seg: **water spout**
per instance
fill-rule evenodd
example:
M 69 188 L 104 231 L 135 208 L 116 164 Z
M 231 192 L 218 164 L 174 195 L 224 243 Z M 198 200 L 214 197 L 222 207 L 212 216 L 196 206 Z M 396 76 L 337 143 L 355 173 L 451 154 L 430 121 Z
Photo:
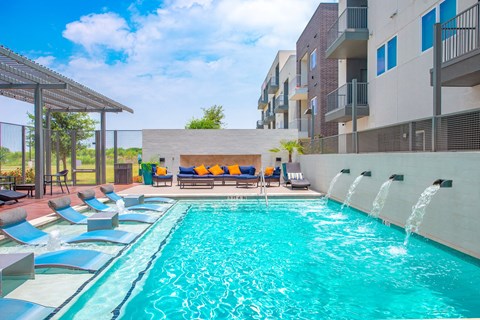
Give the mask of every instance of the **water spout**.
M 392 179 L 388 179 L 387 181 L 383 183 L 376 197 L 373 202 L 371 212 L 368 214 L 374 218 L 378 218 L 380 213 L 383 208 L 385 204 L 385 202 L 389 192 L 389 189 L 394 180 Z
M 339 172 L 341 173 L 350 174 L 350 169 L 343 169 Z
M 453 184 L 453 182 L 452 180 L 438 179 L 433 182 L 433 185 L 439 185 L 441 189 L 442 188 L 451 188 Z
M 400 174 L 394 174 L 390 176 L 389 179 L 393 181 L 404 181 L 404 175 Z
M 330 199 L 331 194 L 333 190 L 333 188 L 336 182 L 342 174 L 342 172 L 340 172 L 335 175 L 335 177 L 331 180 L 327 193 L 325 197 L 326 201 L 327 204 L 329 197 Z
M 371 177 L 371 171 L 365 171 L 360 174 L 363 176 Z
M 406 222 L 405 226 L 406 236 L 404 241 L 404 245 L 407 246 L 411 235 L 413 232 L 418 233 L 419 228 L 423 220 L 426 210 L 426 208 L 432 200 L 433 196 L 437 193 L 440 188 L 440 183 L 436 183 L 426 188 L 418 200 L 415 206 L 412 207 L 412 212 Z
M 348 191 L 347 195 L 343 204 L 342 205 L 341 209 L 343 210 L 344 207 L 347 207 L 347 209 L 350 205 L 351 198 L 355 192 L 356 188 L 364 176 L 363 175 L 359 175 L 354 181 L 351 185 Z
M 58 229 L 54 230 L 49 233 L 49 237 L 47 243 L 47 250 L 50 251 L 55 251 L 61 249 L 61 244 L 62 242 L 60 232 Z

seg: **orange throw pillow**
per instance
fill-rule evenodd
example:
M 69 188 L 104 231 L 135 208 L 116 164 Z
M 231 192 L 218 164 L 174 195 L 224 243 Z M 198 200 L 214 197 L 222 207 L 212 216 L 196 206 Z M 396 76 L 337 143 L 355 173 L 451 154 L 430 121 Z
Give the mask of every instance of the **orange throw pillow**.
M 239 167 L 236 163 L 235 165 L 229 166 L 228 165 L 229 174 L 232 175 L 241 175 L 241 172 Z
M 163 176 L 167 174 L 167 169 L 164 167 L 157 167 L 156 170 L 156 175 L 159 176 Z
M 221 167 L 218 164 L 208 169 L 209 172 L 214 175 L 220 175 L 224 174 L 224 172 Z
M 194 168 L 194 170 L 197 174 L 201 176 L 209 174 L 209 172 L 203 164 L 202 165 Z
M 264 176 L 272 176 L 274 171 L 274 167 L 266 167 L 265 170 L 264 174 L 266 175 Z

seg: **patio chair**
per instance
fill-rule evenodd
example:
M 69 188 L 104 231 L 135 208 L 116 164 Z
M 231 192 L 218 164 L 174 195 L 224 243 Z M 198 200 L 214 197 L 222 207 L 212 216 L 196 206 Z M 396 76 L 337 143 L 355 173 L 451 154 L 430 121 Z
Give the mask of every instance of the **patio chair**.
M 96 211 L 103 212 L 115 212 L 115 209 L 106 205 L 98 200 L 95 196 L 95 192 L 91 188 L 83 191 L 78 192 L 78 197 L 90 208 Z M 125 214 L 119 214 L 118 216 L 120 221 L 129 221 L 147 223 L 154 223 L 158 218 L 150 216 L 146 214 L 133 214 L 127 213 Z
M 9 238 L 21 244 L 35 245 L 46 244 L 49 239 L 49 234 L 35 227 L 26 220 L 27 214 L 25 208 L 15 208 L 3 212 L 0 216 L 0 231 Z M 118 230 L 95 230 L 78 235 L 67 239 L 63 239 L 63 242 L 69 243 L 88 242 L 109 242 L 121 244 L 130 244 L 137 236 L 137 234 Z
M 18 200 L 23 198 L 27 197 L 27 194 L 11 190 L 0 190 L 0 201 L 6 202 L 9 201 L 13 201 L 18 202 Z
M 119 200 L 124 199 L 121 196 L 114 192 L 114 188 L 113 185 L 106 185 L 100 187 L 101 192 L 110 200 L 115 202 Z M 176 200 L 170 198 L 162 197 L 149 197 L 144 199 L 144 202 L 157 202 L 168 203 L 172 204 L 176 202 Z M 129 209 L 131 208 L 130 206 Z
M 50 187 L 50 195 L 52 195 L 52 189 L 53 183 L 58 183 L 56 184 L 61 186 L 62 193 L 64 193 L 63 186 L 64 185 L 67 190 L 68 193 L 70 193 L 69 190 L 67 183 L 67 175 L 69 171 L 70 170 L 65 170 L 52 174 L 44 175 L 44 193 L 46 193 L 46 187 L 49 183 Z
M 310 183 L 307 179 L 303 177 L 303 173 L 301 172 L 300 163 L 296 162 L 292 163 L 286 163 L 284 167 L 287 175 L 286 185 L 288 181 L 291 185 L 292 190 L 295 188 L 304 188 L 308 189 L 311 184 Z
M 158 205 L 153 204 L 149 203 L 141 203 L 143 204 L 138 204 L 130 206 L 127 207 L 128 210 L 149 210 L 162 212 L 165 211 L 165 208 Z M 120 196 L 114 192 L 114 188 L 113 185 L 106 185 L 100 187 L 101 192 L 110 200 L 114 202 L 116 202 L 119 200 L 123 200 L 123 197 Z
M 63 197 L 61 198 L 49 200 L 48 204 L 51 209 L 59 216 L 63 219 L 73 224 L 87 224 L 88 217 L 82 214 L 69 205 L 72 203 L 69 197 Z M 133 217 L 127 214 L 128 215 L 119 215 L 119 222 L 133 222 L 131 221 L 144 222 L 143 216 L 142 214 L 139 221 L 131 219 L 137 215 L 133 213 Z
M 0 298 L 0 308 L 2 315 L 2 320 L 32 319 L 44 319 L 53 312 L 56 308 L 42 306 L 42 305 L 31 302 L 24 300 L 13 299 L 7 298 Z

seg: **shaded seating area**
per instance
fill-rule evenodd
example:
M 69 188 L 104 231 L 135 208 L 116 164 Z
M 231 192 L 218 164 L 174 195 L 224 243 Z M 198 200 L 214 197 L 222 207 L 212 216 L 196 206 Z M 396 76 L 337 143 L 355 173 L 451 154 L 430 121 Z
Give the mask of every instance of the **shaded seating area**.
M 125 206 L 130 210 L 150 210 L 162 212 L 166 210 L 161 206 L 149 203 L 144 203 L 144 196 L 142 195 L 135 197 L 139 203 L 139 204 L 128 205 L 132 202 L 130 202 L 125 199 L 114 192 L 114 185 L 105 185 L 100 187 L 101 192 L 110 200 L 114 202 L 121 200 L 125 200 Z
M 24 208 L 15 208 L 3 212 L 0 216 L 0 231 L 9 238 L 21 244 L 35 245 L 46 244 L 50 238 L 49 234 L 35 227 L 26 220 L 27 214 Z M 108 242 L 120 244 L 130 244 L 137 236 L 137 234 L 119 230 L 97 230 L 88 232 L 66 239 L 61 239 L 67 243 L 90 242 Z
M 284 173 L 285 185 L 290 184 L 292 189 L 292 190 L 296 188 L 304 188 L 308 189 L 311 184 L 306 178 L 305 179 L 301 170 L 300 163 L 296 162 L 292 162 L 294 163 L 285 163 L 281 165 L 284 166 Z
M 0 302 L 1 318 L 4 320 L 32 319 L 43 319 L 49 316 L 55 309 L 50 307 L 43 306 L 35 303 L 23 300 L 6 298 L 0 298 Z
M 104 204 L 95 197 L 95 191 L 91 189 L 88 189 L 83 191 L 79 191 L 77 194 L 80 199 L 90 208 L 96 211 L 103 212 L 116 212 L 117 210 Z M 154 223 L 157 219 L 156 217 L 150 216 L 146 214 L 134 213 L 119 213 L 118 217 L 121 222 L 130 221 L 135 222 L 150 223 Z

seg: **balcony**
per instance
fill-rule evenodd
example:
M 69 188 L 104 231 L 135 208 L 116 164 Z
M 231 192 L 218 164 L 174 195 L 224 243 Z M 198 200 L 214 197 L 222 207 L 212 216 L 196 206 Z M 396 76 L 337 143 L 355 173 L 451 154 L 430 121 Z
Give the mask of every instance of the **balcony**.
M 305 117 L 306 118 L 297 118 L 292 121 L 289 122 L 289 128 L 292 129 L 297 129 L 299 133 L 299 137 L 302 138 L 308 137 L 308 134 L 310 131 L 311 120 L 309 118 Z
M 327 95 L 327 112 L 324 119 L 328 122 L 346 122 L 352 120 L 352 83 L 347 83 Z M 368 83 L 357 83 L 357 118 L 361 118 L 369 115 L 368 98 Z
M 275 104 L 274 113 L 288 113 L 289 106 L 288 99 L 284 94 L 280 94 L 275 100 Z
M 259 99 L 258 100 L 258 109 L 263 109 L 267 106 L 268 102 L 267 97 L 265 95 L 261 95 Z
M 268 91 L 267 89 L 268 94 L 274 94 L 278 91 L 279 87 L 279 81 L 277 77 L 271 77 L 268 81 L 267 85 Z
M 269 110 L 265 114 L 264 124 L 269 124 L 267 123 L 275 122 L 275 114 L 274 112 Z
M 479 30 L 480 8 L 480 3 L 477 3 L 459 14 L 450 20 L 443 23 L 441 27 L 442 51 L 442 59 L 441 76 L 442 86 L 459 87 L 472 87 L 480 84 L 480 34 Z
M 259 129 L 264 129 L 263 120 L 258 120 L 256 124 L 256 128 Z
M 289 98 L 291 100 L 307 100 L 308 98 L 308 86 L 306 82 L 302 86 L 301 75 L 297 75 L 296 78 L 296 86 L 293 88 L 291 88 L 292 93 Z
M 367 16 L 368 8 L 364 7 L 351 7 L 346 8 L 329 30 L 327 34 L 327 43 L 326 58 L 342 59 L 365 58 L 367 57 L 367 41 L 369 37 L 369 32 L 367 26 Z

